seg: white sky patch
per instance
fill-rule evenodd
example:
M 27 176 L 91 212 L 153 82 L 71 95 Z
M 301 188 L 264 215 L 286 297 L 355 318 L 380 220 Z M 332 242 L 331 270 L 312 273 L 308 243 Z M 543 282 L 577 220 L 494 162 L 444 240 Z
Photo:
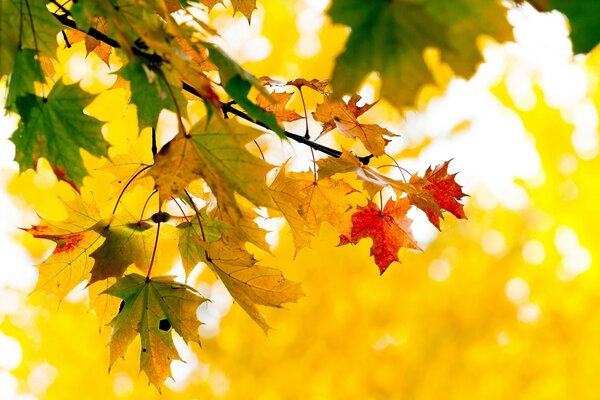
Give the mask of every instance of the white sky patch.
M 233 303 L 233 299 L 221 281 L 215 281 L 212 285 L 201 281 L 197 286 L 198 291 L 205 297 L 211 301 L 202 303 L 198 309 L 196 314 L 199 320 L 203 323 L 199 329 L 201 338 L 211 338 L 216 337 L 219 333 L 221 319 L 226 315 Z
M 189 378 L 199 364 L 198 356 L 190 349 L 182 338 L 177 335 L 173 336 L 175 346 L 182 360 L 176 360 L 171 363 L 172 378 L 168 378 L 165 382 L 165 385 L 174 391 L 182 391 L 186 389 L 190 383 Z

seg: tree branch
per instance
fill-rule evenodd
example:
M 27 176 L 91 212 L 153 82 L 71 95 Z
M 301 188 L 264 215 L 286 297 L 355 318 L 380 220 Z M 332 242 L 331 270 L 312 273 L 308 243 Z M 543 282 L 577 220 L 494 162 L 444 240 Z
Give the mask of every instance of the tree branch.
M 88 31 L 79 28 L 74 20 L 70 19 L 67 14 L 52 14 L 57 18 L 60 23 L 69 28 L 77 30 L 86 34 L 115 48 L 122 48 L 118 41 L 91 27 Z M 330 156 L 337 158 L 341 157 L 342 152 L 338 150 L 316 143 L 305 137 L 291 132 L 285 131 L 286 137 Z M 221 108 L 225 116 L 229 113 L 269 130 L 267 126 L 259 121 L 255 120 L 244 112 L 235 108 L 230 103 L 221 103 Z M 160 55 L 148 53 L 136 47 L 132 47 L 133 53 L 144 58 L 150 62 L 156 63 L 160 63 L 164 60 Z M 193 95 L 202 98 L 199 92 L 189 84 L 182 82 L 182 89 Z M 369 155 L 357 158 L 364 164 L 368 164 L 373 155 Z

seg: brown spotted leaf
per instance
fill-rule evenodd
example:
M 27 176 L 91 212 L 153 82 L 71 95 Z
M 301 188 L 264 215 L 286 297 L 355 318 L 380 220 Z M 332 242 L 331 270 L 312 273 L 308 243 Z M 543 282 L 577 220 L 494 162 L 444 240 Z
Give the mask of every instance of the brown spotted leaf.
M 199 121 L 190 131 L 189 136 L 180 135 L 163 147 L 155 158 L 155 162 L 149 173 L 154 179 L 162 202 L 181 195 L 186 186 L 193 181 L 200 178 L 205 180 L 218 202 L 219 206 L 234 218 L 242 214 L 235 198 L 236 191 L 256 205 L 269 206 L 271 202 L 264 179 L 266 174 L 272 167 L 261 159 L 250 154 L 245 148 L 246 144 L 264 133 L 231 120 L 220 120 L 214 117 L 206 127 L 206 120 Z
M 172 331 L 177 332 L 187 343 L 191 341 L 201 344 L 198 331 L 200 324 L 196 316 L 196 310 L 206 299 L 191 287 L 174 281 L 172 276 L 157 277 L 150 279 L 138 274 L 130 274 L 118 279 L 116 283 L 103 293 L 122 299 L 120 310 L 111 323 L 112 332 L 109 344 L 110 348 L 110 365 L 112 366 L 117 359 L 124 356 L 129 344 L 139 334 L 141 341 L 140 369 L 144 371 L 151 382 L 160 390 L 165 379 L 171 376 L 170 367 L 171 361 L 180 359 L 172 338 Z

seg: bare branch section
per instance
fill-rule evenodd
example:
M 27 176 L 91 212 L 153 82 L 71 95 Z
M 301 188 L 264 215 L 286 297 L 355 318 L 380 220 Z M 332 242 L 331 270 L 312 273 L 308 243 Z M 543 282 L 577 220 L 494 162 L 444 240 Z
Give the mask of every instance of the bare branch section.
M 115 48 L 120 48 L 122 47 L 118 41 L 93 28 L 86 31 L 78 27 L 76 21 L 70 19 L 67 14 L 52 14 L 57 18 L 60 23 L 69 28 L 85 33 L 90 36 Z M 310 147 L 329 156 L 337 158 L 341 157 L 342 152 L 338 150 L 316 143 L 305 137 L 291 132 L 285 131 L 286 137 L 297 142 Z M 266 125 L 252 118 L 244 112 L 233 107 L 231 103 L 221 103 L 221 108 L 225 116 L 231 114 L 250 122 L 263 128 L 269 129 Z M 162 57 L 156 54 L 148 53 L 137 47 L 133 47 L 132 50 L 135 55 L 142 57 L 153 63 L 160 63 L 164 61 Z M 182 88 L 187 92 L 202 99 L 201 94 L 189 84 L 182 82 Z M 364 164 L 368 164 L 373 155 L 369 155 L 357 158 Z

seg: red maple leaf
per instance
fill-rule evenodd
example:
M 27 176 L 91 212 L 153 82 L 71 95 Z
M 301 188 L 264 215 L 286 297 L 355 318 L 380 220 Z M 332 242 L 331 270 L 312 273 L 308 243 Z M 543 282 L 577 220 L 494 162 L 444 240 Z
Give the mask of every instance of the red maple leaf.
M 410 181 L 418 191 L 418 194 L 409 195 L 410 202 L 425 212 L 430 222 L 440 230 L 439 218 L 444 218 L 440 210 L 445 210 L 449 212 L 459 219 L 466 219 L 463 207 L 463 205 L 457 201 L 467 195 L 462 192 L 462 188 L 455 180 L 456 174 L 448 174 L 447 170 L 450 160 L 433 168 L 429 167 L 422 178 L 415 174 Z
M 350 236 L 340 235 L 340 245 L 351 243 L 355 244 L 362 239 L 369 237 L 374 241 L 371 250 L 371 254 L 375 259 L 375 263 L 378 265 L 381 275 L 393 261 L 398 261 L 398 252 L 401 247 L 419 249 L 412 235 L 411 226 L 411 220 L 405 215 L 411 206 L 407 198 L 402 198 L 394 202 L 391 198 L 386 204 L 382 212 L 377 205 L 369 200 L 368 204 L 363 207 L 358 206 L 358 211 L 352 215 L 352 227 Z

